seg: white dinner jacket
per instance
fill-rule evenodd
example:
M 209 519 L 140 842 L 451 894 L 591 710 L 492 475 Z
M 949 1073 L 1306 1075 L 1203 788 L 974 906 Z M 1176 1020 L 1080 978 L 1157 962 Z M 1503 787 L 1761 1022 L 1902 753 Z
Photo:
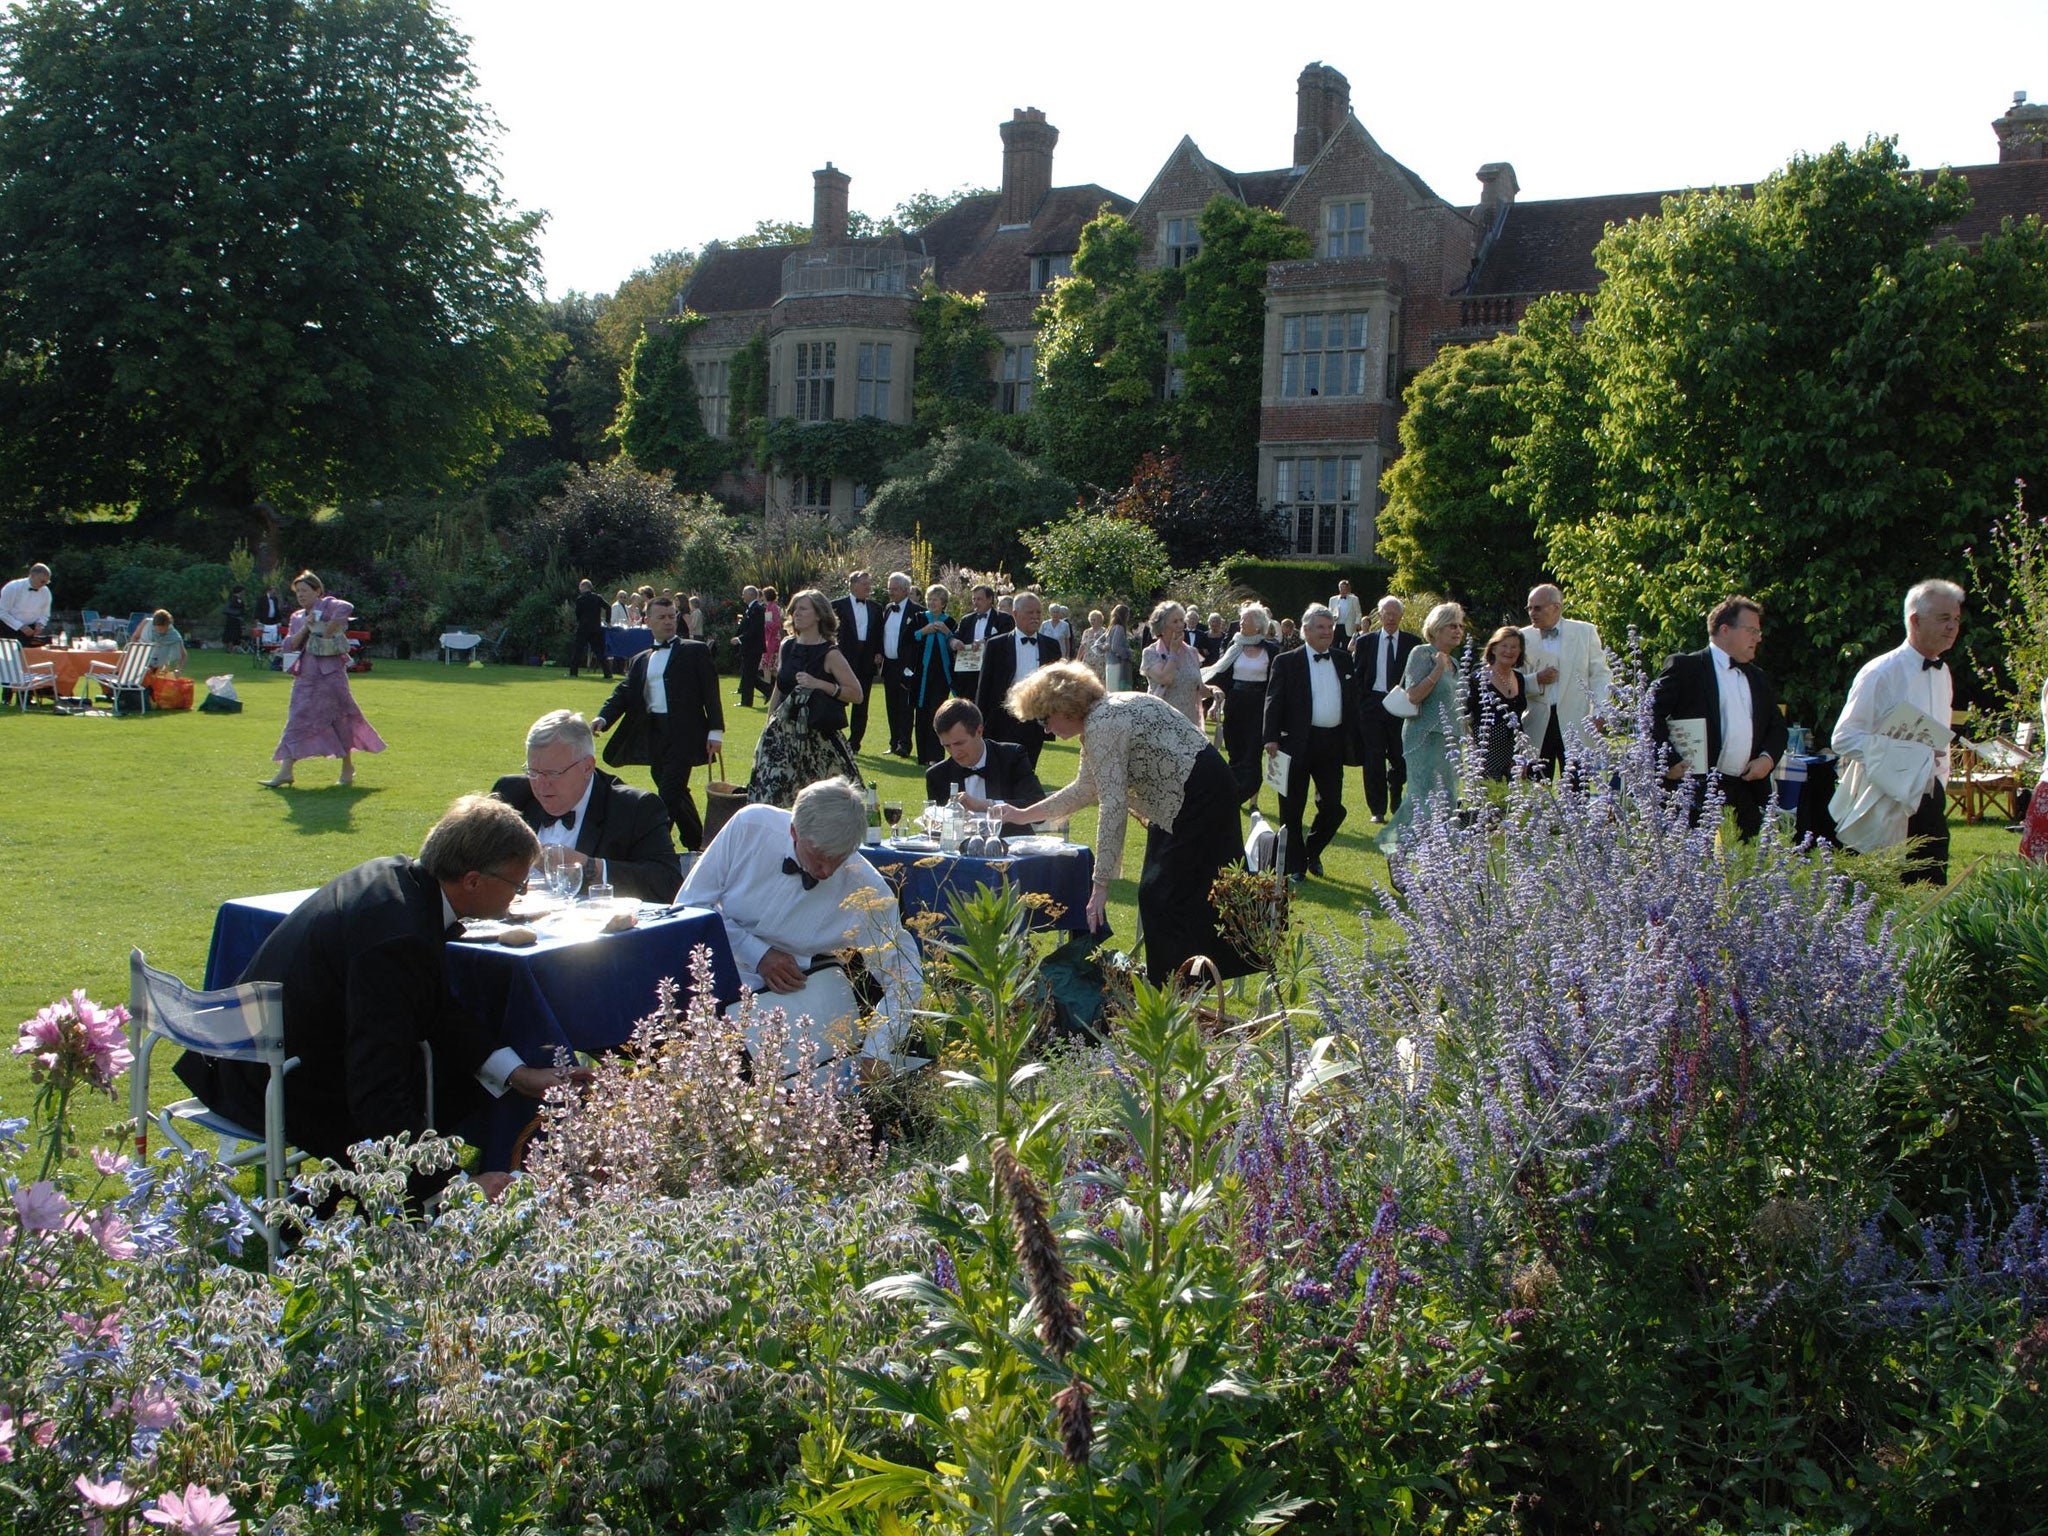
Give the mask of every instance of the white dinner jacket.
M 1523 728 L 1530 740 L 1540 746 L 1546 737 L 1553 708 L 1557 711 L 1561 729 L 1567 734 L 1596 710 L 1607 706 L 1611 687 L 1611 670 L 1596 628 L 1590 622 L 1561 618 L 1559 676 L 1550 690 L 1533 683 L 1538 666 L 1533 656 L 1541 638 L 1535 625 L 1521 627 L 1529 700 Z

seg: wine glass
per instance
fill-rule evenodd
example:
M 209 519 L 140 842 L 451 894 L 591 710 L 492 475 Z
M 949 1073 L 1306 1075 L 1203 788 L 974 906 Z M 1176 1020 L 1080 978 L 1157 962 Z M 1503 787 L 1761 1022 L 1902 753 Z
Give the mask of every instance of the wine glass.
M 883 818 L 891 830 L 892 837 L 903 819 L 904 807 L 900 801 L 891 801 L 883 803 L 882 812 Z
M 574 859 L 564 856 L 554 879 L 554 888 L 565 903 L 572 903 L 584 881 L 584 870 L 582 864 Z M 562 850 L 565 856 L 568 850 Z
M 542 847 L 540 860 L 542 872 L 543 885 L 550 895 L 559 897 L 562 892 L 561 880 L 568 850 L 560 845 L 549 844 Z

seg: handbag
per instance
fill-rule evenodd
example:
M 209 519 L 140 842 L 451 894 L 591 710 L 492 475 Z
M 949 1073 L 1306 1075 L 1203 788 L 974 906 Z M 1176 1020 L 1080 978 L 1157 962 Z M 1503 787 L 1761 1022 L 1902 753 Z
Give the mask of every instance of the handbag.
M 827 693 L 821 690 L 803 690 L 803 719 L 812 731 L 820 733 L 846 729 L 848 719 L 846 707 L 843 697 Z
M 706 846 L 733 814 L 747 803 L 745 788 L 727 780 L 722 748 L 712 758 L 715 775 L 707 781 L 705 810 L 702 816 Z

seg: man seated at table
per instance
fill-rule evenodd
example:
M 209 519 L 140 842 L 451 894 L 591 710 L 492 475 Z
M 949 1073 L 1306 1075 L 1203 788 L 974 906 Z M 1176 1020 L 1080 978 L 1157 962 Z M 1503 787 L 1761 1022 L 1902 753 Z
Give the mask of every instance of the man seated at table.
M 285 1134 L 290 1143 L 313 1156 L 341 1161 L 355 1142 L 426 1130 L 428 1085 L 419 1043 L 431 1045 L 436 1126 L 446 1132 L 483 1104 L 479 1086 L 496 1098 L 509 1090 L 537 1099 L 572 1074 L 528 1065 L 450 995 L 444 948 L 464 919 L 504 918 L 538 851 L 534 834 L 506 803 L 484 796 L 463 796 L 428 832 L 418 858 L 380 857 L 338 875 L 296 907 L 268 936 L 238 980 L 283 983 L 283 1048 L 300 1062 L 284 1079 Z M 185 1053 L 175 1073 L 209 1107 L 250 1130 L 263 1126 L 268 1067 Z M 496 1193 L 503 1178 L 485 1180 Z
M 903 1045 L 923 991 L 918 949 L 902 926 L 895 896 L 887 882 L 857 852 L 868 828 L 864 795 L 843 777 L 813 782 L 798 795 L 793 811 L 758 803 L 741 808 L 722 828 L 690 870 L 678 900 L 720 912 L 743 985 L 759 993 L 794 993 L 803 990 L 809 972 L 843 951 L 856 950 L 882 994 L 861 1053 L 902 1065 Z
M 557 709 L 537 719 L 526 735 L 526 773 L 501 776 L 491 793 L 514 808 L 544 846 L 562 846 L 580 866 L 600 858 L 616 894 L 659 904 L 672 902 L 683 875 L 674 843 L 671 818 L 658 795 L 632 788 L 596 767 L 594 735 L 581 713 Z M 594 883 L 595 874 L 586 870 L 585 884 Z
M 958 697 L 941 706 L 934 715 L 934 727 L 947 758 L 925 769 L 927 798 L 944 805 L 957 784 L 967 794 L 983 800 L 1002 800 L 1015 804 L 1034 804 L 1046 795 L 1023 747 L 1012 743 L 989 740 L 984 734 L 984 718 L 973 701 Z M 1004 823 L 1005 835 L 1031 832 L 1030 823 Z

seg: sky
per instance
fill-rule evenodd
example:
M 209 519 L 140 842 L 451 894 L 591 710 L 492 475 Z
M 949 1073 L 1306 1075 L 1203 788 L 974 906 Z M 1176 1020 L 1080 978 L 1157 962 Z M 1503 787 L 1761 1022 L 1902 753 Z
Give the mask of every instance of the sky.
M 1214 161 L 1243 172 L 1290 162 L 1296 77 L 1307 62 L 1323 61 L 1348 76 L 1354 113 L 1382 146 L 1453 204 L 1475 203 L 1481 163 L 1511 161 L 1525 200 L 1753 181 L 1797 154 L 1890 134 L 1915 165 L 1972 165 L 1997 159 L 1992 122 L 2022 89 L 2048 103 L 2048 1 L 1730 0 L 1675 5 L 1666 0 L 1470 0 L 1460 7 L 1298 0 L 1227 6 L 1097 0 L 1080 7 L 946 7 L 668 0 L 439 0 L 470 45 L 481 96 L 503 126 L 496 158 L 507 198 L 550 215 L 542 239 L 548 293 L 609 291 L 654 254 L 747 233 L 762 217 L 809 222 L 813 171 L 830 161 L 851 176 L 851 207 L 881 216 L 911 194 L 1000 183 L 999 123 L 1017 106 L 1038 106 L 1059 130 L 1054 184 L 1097 183 L 1136 199 L 1185 133 Z

